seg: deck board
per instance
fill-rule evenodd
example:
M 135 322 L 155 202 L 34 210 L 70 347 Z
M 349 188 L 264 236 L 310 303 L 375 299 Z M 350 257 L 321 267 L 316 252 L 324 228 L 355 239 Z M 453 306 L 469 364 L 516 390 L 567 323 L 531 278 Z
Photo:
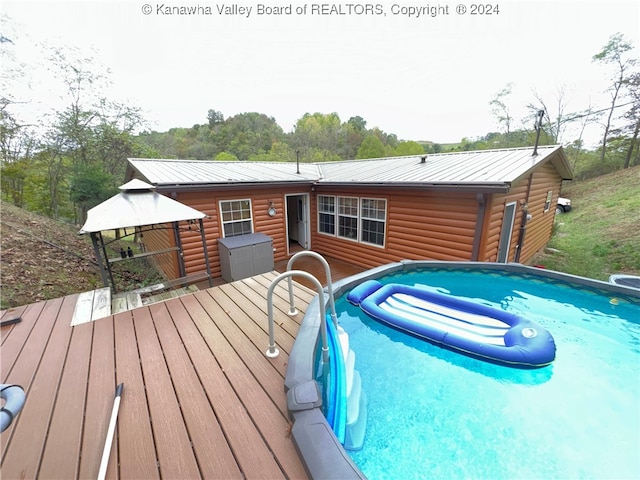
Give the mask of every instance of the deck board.
M 90 356 L 92 329 L 73 329 L 67 357 L 65 362 L 49 429 L 56 432 L 57 438 L 64 439 L 53 442 L 47 442 L 44 452 L 40 469 L 46 472 L 53 478 L 77 478 L 84 418 L 86 391 L 91 356 Z M 60 462 L 60 458 L 67 458 L 69 462 Z
M 8 321 L 11 319 L 21 318 L 28 306 L 25 305 L 20 307 L 9 309 L 1 312 L 0 317 L 0 321 Z M 15 323 L 4 324 L 0 329 L 0 345 L 4 343 L 5 339 L 6 339 L 13 329 Z
M 96 478 L 98 471 L 117 384 L 125 383 L 107 478 L 306 478 L 306 472 L 291 439 L 284 389 L 284 376 L 289 352 L 305 310 L 314 293 L 298 284 L 294 290 L 300 313 L 291 319 L 285 280 L 274 291 L 276 338 L 281 354 L 276 359 L 267 358 L 268 337 L 266 291 L 277 273 L 270 273 L 115 314 L 95 321 L 70 327 L 78 295 L 40 302 L 21 308 L 22 322 L 2 327 L 1 382 L 22 385 L 27 394 L 26 404 L 11 426 L 2 435 L 2 478 Z M 15 309 L 1 314 L 15 313 Z
M 54 301 L 47 302 L 43 301 L 38 303 L 29 305 L 22 314 L 22 320 L 20 323 L 20 328 L 16 328 L 17 324 L 1 328 L 3 335 L 6 330 L 6 340 L 3 338 L 0 367 L 0 374 L 3 379 L 7 379 L 19 355 L 29 339 L 29 343 L 28 348 L 32 348 L 37 351 L 42 351 L 46 342 L 46 338 L 38 337 L 37 333 L 32 333 L 37 321 L 40 316 L 46 304 Z M 48 327 L 43 325 L 40 330 L 46 330 L 48 335 Z M 24 378 L 19 375 L 19 381 L 24 382 Z M 38 342 L 37 338 L 42 338 L 42 342 Z M 10 383 L 6 381 L 3 383 Z
M 151 418 L 147 403 L 145 384 L 138 352 L 138 341 L 134 326 L 133 311 L 117 314 L 114 318 L 114 325 L 117 379 L 111 390 L 115 391 L 116 384 L 124 383 L 123 397 L 120 404 L 117 433 L 117 448 L 112 448 L 110 464 L 107 472 L 113 472 L 116 464 L 120 465 L 119 473 L 121 478 L 143 478 L 148 479 L 159 478 L 154 438 L 150 423 L 143 420 Z M 107 430 L 109 416 L 99 419 L 105 438 Z M 113 392 L 108 398 L 113 402 Z
M 220 304 L 200 294 L 196 296 L 210 312 L 215 313 L 223 320 L 217 323 L 221 334 L 231 343 L 235 346 L 236 351 L 244 351 L 243 360 L 256 378 L 265 385 L 265 389 L 270 393 L 271 398 L 275 400 L 282 411 L 286 413 L 286 402 L 282 395 L 282 383 L 273 381 L 273 370 L 277 372 L 283 383 L 286 369 L 285 357 L 273 359 L 266 358 L 263 351 L 267 351 L 268 341 L 262 345 L 255 344 L 264 339 L 263 335 L 255 335 L 258 326 L 254 326 L 253 333 L 248 327 L 252 321 L 242 312 L 238 312 L 235 316 L 236 322 L 224 318 L 225 304 Z M 243 325 L 243 331 L 236 321 Z M 252 337 L 257 340 L 252 342 Z M 225 296 L 220 299 L 225 300 Z
M 170 372 L 165 363 L 165 358 L 156 331 L 160 326 L 157 317 L 162 316 L 166 309 L 162 310 L 157 307 L 151 306 L 137 310 L 137 317 L 142 320 L 136 322 L 136 335 L 146 340 L 138 342 L 138 346 L 147 395 L 147 399 L 150 415 L 154 419 L 152 427 L 156 445 L 157 458 L 161 476 L 171 478 L 195 478 L 199 477 L 198 467 L 190 445 L 190 441 L 183 420 Z
M 74 330 L 90 331 L 94 337 L 101 340 L 91 343 L 91 358 L 89 370 L 85 410 L 86 421 L 82 441 L 79 469 L 79 478 L 97 478 L 100 463 L 106 437 L 108 424 L 105 419 L 109 418 L 112 409 L 116 384 L 115 371 L 115 358 L 114 317 L 110 317 L 79 328 L 74 327 Z M 111 454 L 115 461 L 117 450 Z
M 181 301 L 170 301 L 162 306 L 167 310 L 165 315 L 155 315 L 156 323 L 171 322 L 179 329 L 173 329 L 168 325 L 158 329 L 158 332 L 175 387 L 179 402 L 186 425 L 193 442 L 193 446 L 199 468 L 204 478 L 229 478 L 239 476 L 239 471 L 220 429 L 213 409 L 187 351 L 186 344 L 181 338 L 183 327 L 186 327 L 185 336 L 192 334 L 192 325 L 188 312 Z
M 235 364 L 238 371 L 236 355 L 233 349 L 217 326 L 209 321 L 208 311 L 195 307 L 190 312 L 201 334 L 209 349 L 215 356 L 217 368 L 212 365 L 202 365 L 199 370 L 201 376 L 208 374 L 203 378 L 212 382 L 211 386 L 207 389 L 212 403 L 215 407 L 218 419 L 227 437 L 231 449 L 236 453 L 244 475 L 249 478 L 280 478 L 282 474 L 260 432 L 256 429 L 252 418 L 247 415 L 246 407 L 241 401 L 241 395 L 245 392 L 239 392 L 233 385 L 229 377 Z M 220 322 L 223 315 L 219 315 L 216 323 Z
M 22 385 L 27 393 L 26 401 L 21 413 L 12 426 L 11 439 L 6 448 L 5 457 L 13 456 L 17 461 L 7 463 L 3 457 L 2 472 L 3 478 L 32 478 L 38 476 L 45 445 L 48 439 L 48 429 L 63 368 L 63 363 L 67 352 L 72 330 L 64 320 L 71 317 L 75 303 L 75 298 L 66 297 L 52 303 L 50 309 L 45 305 L 43 313 L 50 313 L 53 327 L 48 333 L 46 346 L 41 356 L 35 350 L 31 356 L 47 368 L 38 369 L 33 361 L 28 363 L 28 371 L 19 372 L 22 363 L 17 362 L 11 380 L 3 383 L 14 383 Z M 19 428 L 20 424 L 28 421 L 32 428 Z

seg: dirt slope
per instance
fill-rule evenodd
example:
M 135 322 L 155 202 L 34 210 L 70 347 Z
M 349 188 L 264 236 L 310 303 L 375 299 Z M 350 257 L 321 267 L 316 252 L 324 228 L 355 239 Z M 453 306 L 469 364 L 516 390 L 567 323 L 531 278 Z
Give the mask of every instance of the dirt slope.
M 0 202 L 0 224 L 0 288 L 2 309 L 27 304 L 93 289 L 102 286 L 91 243 L 89 238 L 77 234 L 77 227 L 23 210 L 5 202 Z

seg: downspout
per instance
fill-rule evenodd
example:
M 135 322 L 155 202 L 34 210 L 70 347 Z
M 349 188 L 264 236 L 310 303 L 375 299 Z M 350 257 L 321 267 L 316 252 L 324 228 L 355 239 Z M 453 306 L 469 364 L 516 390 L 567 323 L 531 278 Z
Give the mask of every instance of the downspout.
M 475 230 L 473 243 L 471 257 L 470 261 L 478 261 L 481 241 L 483 236 L 483 230 L 486 213 L 486 195 L 481 193 L 477 193 L 476 197 L 478 204 L 478 210 Z

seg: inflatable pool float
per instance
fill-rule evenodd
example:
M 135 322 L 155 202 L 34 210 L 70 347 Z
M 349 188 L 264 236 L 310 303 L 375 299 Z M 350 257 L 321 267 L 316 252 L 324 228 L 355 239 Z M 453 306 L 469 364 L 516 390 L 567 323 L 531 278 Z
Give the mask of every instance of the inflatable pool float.
M 544 367 L 555 359 L 556 348 L 554 340 L 548 331 L 535 322 L 511 313 L 422 288 L 394 283 L 384 285 L 375 280 L 367 280 L 350 291 L 347 298 L 349 302 L 357 306 L 373 318 L 392 327 L 441 345 L 485 360 L 510 366 L 525 368 Z

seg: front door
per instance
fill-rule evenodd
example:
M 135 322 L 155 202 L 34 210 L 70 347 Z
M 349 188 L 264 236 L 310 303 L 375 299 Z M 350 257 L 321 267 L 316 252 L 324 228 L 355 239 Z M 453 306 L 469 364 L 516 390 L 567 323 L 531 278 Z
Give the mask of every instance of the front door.
M 506 263 L 509 261 L 509 254 L 512 235 L 515 219 L 516 207 L 516 203 L 513 202 L 506 205 L 505 208 L 500 238 L 497 262 Z
M 305 250 L 310 248 L 309 241 L 310 234 L 309 215 L 309 207 L 308 194 L 298 194 L 294 195 L 286 195 L 286 201 L 287 211 L 286 215 L 287 221 L 287 236 L 288 240 L 289 254 L 295 253 L 300 247 Z

